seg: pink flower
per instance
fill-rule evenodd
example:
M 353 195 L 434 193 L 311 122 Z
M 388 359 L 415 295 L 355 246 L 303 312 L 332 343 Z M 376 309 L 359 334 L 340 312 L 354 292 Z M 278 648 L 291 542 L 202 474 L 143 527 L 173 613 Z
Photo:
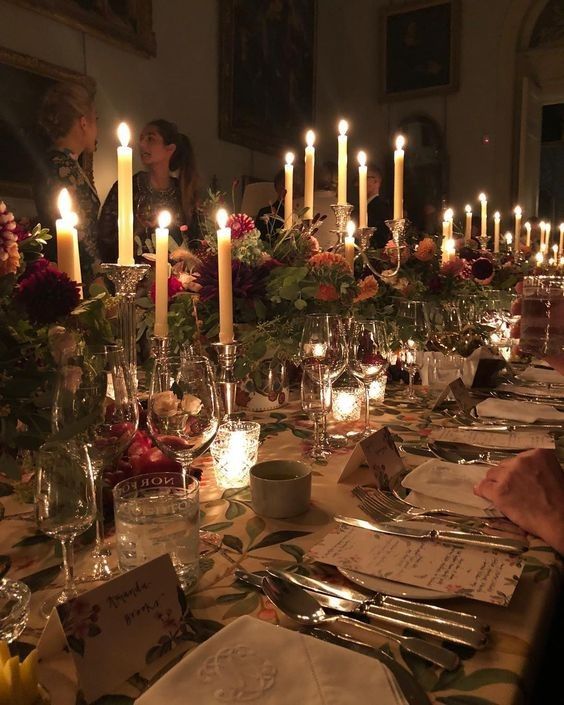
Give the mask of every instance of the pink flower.
M 255 226 L 254 220 L 245 214 L 240 213 L 238 214 L 231 214 L 228 219 L 227 223 L 227 227 L 231 228 L 231 233 L 232 239 L 237 239 L 241 238 L 246 234 L 254 230 Z
M 436 245 L 433 239 L 428 236 L 420 241 L 414 256 L 421 262 L 426 262 L 431 261 L 434 257 L 436 253 Z

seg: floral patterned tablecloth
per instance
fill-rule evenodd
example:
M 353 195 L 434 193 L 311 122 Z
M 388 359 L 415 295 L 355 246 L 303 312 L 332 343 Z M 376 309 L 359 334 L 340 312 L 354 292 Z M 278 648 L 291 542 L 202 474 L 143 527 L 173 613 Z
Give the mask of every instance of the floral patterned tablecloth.
M 289 566 L 336 581 L 344 581 L 332 568 L 311 564 L 307 556 L 308 549 L 332 528 L 334 513 L 363 516 L 351 492 L 352 484 L 337 484 L 337 479 L 351 451 L 350 447 L 334 453 L 325 465 L 312 464 L 313 478 L 312 505 L 308 513 L 290 520 L 263 519 L 252 511 L 248 489 L 220 490 L 215 484 L 210 459 L 206 457 L 195 463 L 204 470 L 201 490 L 202 528 L 223 535 L 222 548 L 201 559 L 202 576 L 196 588 L 188 597 L 184 624 L 171 625 L 170 638 L 155 655 L 155 662 L 143 672 L 133 677 L 114 694 L 102 699 L 104 705 L 126 705 L 173 664 L 181 655 L 239 616 L 249 614 L 270 622 L 292 626 L 265 597 L 235 579 L 234 572 L 239 566 L 251 571 L 263 569 L 265 565 Z M 523 576 L 508 608 L 462 599 L 450 600 L 443 605 L 477 614 L 492 626 L 489 645 L 480 653 L 460 649 L 461 665 L 455 672 L 441 671 L 389 644 L 384 647 L 406 665 L 429 693 L 432 702 L 447 705 L 515 705 L 527 701 L 562 583 L 562 565 L 551 549 L 536 540 L 532 540 Z M 6 481 L 0 484 L 5 517 L 0 526 L 0 562 L 11 562 L 7 577 L 25 580 L 34 592 L 29 626 L 20 640 L 31 644 L 36 642 L 44 624 L 37 610 L 48 589 L 61 584 L 60 560 L 53 541 L 36 531 L 30 508 Z M 305 460 L 311 437 L 311 425 L 294 402 L 283 408 L 257 415 L 264 439 L 258 459 L 288 458 Z M 407 403 L 402 389 L 388 389 L 386 401 L 375 406 L 372 413 L 374 424 L 386 424 L 399 440 L 418 442 L 429 433 L 433 424 L 448 425 L 448 421 L 439 414 L 428 409 L 428 398 L 423 390 L 417 404 Z M 422 460 L 412 455 L 405 460 L 412 466 Z M 78 551 L 77 570 L 79 574 L 84 551 Z

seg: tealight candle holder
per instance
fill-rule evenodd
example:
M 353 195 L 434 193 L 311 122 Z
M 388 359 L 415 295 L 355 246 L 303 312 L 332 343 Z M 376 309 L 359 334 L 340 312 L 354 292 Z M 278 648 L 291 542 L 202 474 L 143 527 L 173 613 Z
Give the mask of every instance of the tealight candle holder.
M 380 402 L 384 401 L 387 382 L 387 377 L 385 373 L 372 381 L 369 388 L 369 397 L 371 401 Z
M 336 421 L 343 421 L 354 422 L 360 420 L 364 396 L 364 390 L 360 387 L 335 387 L 334 385 L 332 399 L 332 412 L 333 416 Z
M 243 487 L 248 486 L 250 482 L 250 469 L 257 461 L 260 431 L 260 423 L 254 422 L 237 420 L 227 422 L 221 425 L 211 446 L 210 450 L 214 463 L 215 476 L 218 487 L 223 489 Z

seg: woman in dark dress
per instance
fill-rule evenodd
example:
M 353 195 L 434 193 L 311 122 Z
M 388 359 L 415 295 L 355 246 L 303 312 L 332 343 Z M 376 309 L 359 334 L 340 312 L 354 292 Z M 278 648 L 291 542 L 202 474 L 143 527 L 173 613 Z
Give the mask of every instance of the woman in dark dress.
M 167 209 L 171 214 L 170 234 L 179 245 L 184 241 L 198 239 L 197 204 L 197 175 L 193 150 L 189 138 L 178 131 L 175 124 L 162 119 L 150 121 L 143 129 L 139 139 L 140 156 L 146 171 L 137 172 L 133 177 L 134 234 L 140 240 L 143 250 L 147 252 L 146 240 L 150 240 L 157 225 L 158 212 Z M 102 208 L 98 225 L 98 245 L 105 262 L 116 262 L 118 237 L 117 212 L 118 197 L 116 181 L 112 187 Z M 172 176 L 170 172 L 178 172 L 178 178 Z
M 96 150 L 97 120 L 93 94 L 81 84 L 69 82 L 56 84 L 50 88 L 43 100 L 39 115 L 39 122 L 49 139 L 51 144 L 35 177 L 34 194 L 39 220 L 44 227 L 48 227 L 53 237 L 48 243 L 45 253 L 48 259 L 57 261 L 55 227 L 55 220 L 60 217 L 57 204 L 60 191 L 67 187 L 72 201 L 72 207 L 78 216 L 79 249 L 83 282 L 86 286 L 92 279 L 100 259 L 96 239 L 97 221 L 100 203 L 95 187 L 79 163 L 81 154 L 92 153 Z

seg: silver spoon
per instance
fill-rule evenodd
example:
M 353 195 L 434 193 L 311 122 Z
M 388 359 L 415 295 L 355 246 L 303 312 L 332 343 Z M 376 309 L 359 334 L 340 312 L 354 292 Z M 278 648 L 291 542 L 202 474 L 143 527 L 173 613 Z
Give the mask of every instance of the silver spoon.
M 315 598 L 301 587 L 273 576 L 263 578 L 263 591 L 272 602 L 290 618 L 304 625 L 313 626 L 334 623 L 351 626 L 357 629 L 384 636 L 399 643 L 406 651 L 447 670 L 455 670 L 459 664 L 459 658 L 456 654 L 449 650 L 418 638 L 404 636 L 373 625 L 369 625 L 349 617 L 341 615 L 335 617 L 328 615 Z M 345 636 L 351 637 L 349 633 Z

